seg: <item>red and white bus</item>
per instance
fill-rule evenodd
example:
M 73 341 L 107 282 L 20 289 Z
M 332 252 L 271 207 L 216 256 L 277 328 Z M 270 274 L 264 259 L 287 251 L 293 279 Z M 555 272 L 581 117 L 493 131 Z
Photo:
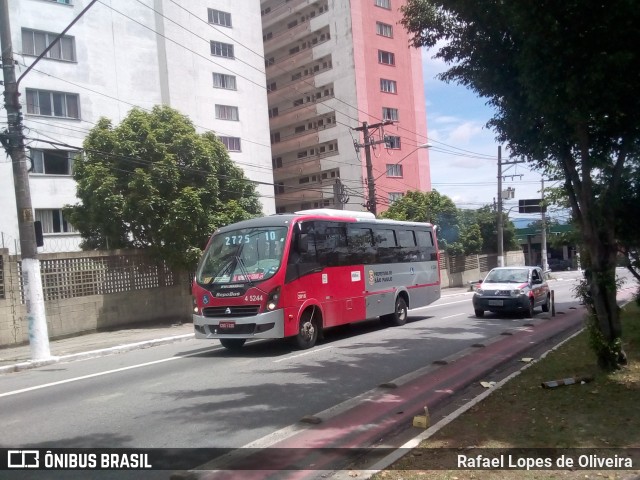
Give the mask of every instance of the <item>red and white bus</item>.
M 440 298 L 440 276 L 435 228 L 431 224 L 376 219 L 371 213 L 321 209 L 269 216 L 240 222 L 218 229 L 211 238 L 198 266 L 193 285 L 193 319 L 196 339 L 219 339 L 224 347 L 234 350 L 242 347 L 247 339 L 292 337 L 299 348 L 311 348 L 326 328 L 378 317 L 391 324 L 402 325 L 406 322 L 408 309 L 425 306 Z

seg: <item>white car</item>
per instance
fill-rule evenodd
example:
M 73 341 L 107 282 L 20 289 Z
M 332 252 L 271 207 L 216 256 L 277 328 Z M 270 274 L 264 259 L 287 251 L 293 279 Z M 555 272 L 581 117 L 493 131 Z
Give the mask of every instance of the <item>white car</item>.
M 500 267 L 492 269 L 487 275 L 473 295 L 473 306 L 476 317 L 483 317 L 485 311 L 498 312 L 513 312 L 524 311 L 528 319 L 534 315 L 534 308 L 541 307 L 543 312 L 548 312 L 551 304 L 549 288 L 541 268 L 530 266 L 516 266 L 512 267 Z

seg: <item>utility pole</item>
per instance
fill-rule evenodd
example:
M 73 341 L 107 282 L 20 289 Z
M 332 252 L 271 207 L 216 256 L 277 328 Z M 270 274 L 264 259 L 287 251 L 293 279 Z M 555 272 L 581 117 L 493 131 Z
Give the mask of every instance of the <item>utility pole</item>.
M 353 128 L 354 130 L 363 132 L 364 142 L 363 144 L 355 143 L 356 150 L 364 146 L 365 150 L 365 155 L 367 175 L 368 197 L 366 206 L 369 211 L 375 215 L 377 214 L 377 204 L 375 190 L 375 180 L 373 174 L 373 170 L 370 147 L 377 144 L 385 143 L 384 139 L 376 141 L 372 141 L 369 133 L 369 129 L 376 129 L 393 123 L 393 121 L 388 120 L 375 124 L 369 126 L 367 122 L 363 122 L 362 127 Z
M 20 95 L 16 78 L 9 18 L 8 0 L 0 0 L 0 35 L 5 89 L 4 93 L 8 127 L 6 131 L 0 134 L 1 141 L 12 161 L 22 263 L 22 276 L 28 324 L 31 357 L 35 360 L 50 358 L 49 342 L 40 271 L 40 264 L 38 259 L 26 155 L 24 140 L 21 109 L 19 99 Z
M 505 266 L 504 257 L 504 229 L 503 206 L 503 197 L 502 186 L 503 176 L 502 165 L 513 165 L 525 162 L 522 160 L 517 160 L 502 162 L 501 146 L 498 146 L 498 170 L 497 181 L 498 189 L 497 212 L 497 262 L 498 267 L 502 267 Z M 509 198 L 513 198 L 513 191 L 509 191 Z M 521 176 L 516 174 L 517 175 L 505 175 L 512 177 Z
M 497 182 L 498 186 L 497 215 L 497 235 L 498 239 L 497 266 L 500 267 L 504 267 L 504 256 L 503 237 L 504 233 L 502 212 L 503 208 L 502 199 L 502 169 L 501 146 L 498 146 L 498 171 Z
M 541 230 L 541 247 L 542 265 L 543 271 L 547 271 L 548 269 L 547 247 L 546 224 L 546 220 L 544 200 L 544 177 L 541 180 Z

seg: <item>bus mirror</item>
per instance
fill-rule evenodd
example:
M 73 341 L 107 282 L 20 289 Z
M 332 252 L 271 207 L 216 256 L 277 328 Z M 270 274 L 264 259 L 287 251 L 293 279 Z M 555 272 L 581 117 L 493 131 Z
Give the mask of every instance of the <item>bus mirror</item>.
M 299 253 L 307 253 L 308 251 L 308 235 L 306 234 L 301 234 L 298 239 L 298 242 L 297 249 Z

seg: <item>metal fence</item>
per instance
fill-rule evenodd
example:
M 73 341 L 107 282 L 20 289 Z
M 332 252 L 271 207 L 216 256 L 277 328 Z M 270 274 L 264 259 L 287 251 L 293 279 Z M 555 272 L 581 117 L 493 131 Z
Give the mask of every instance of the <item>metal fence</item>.
M 93 295 L 98 295 L 172 286 L 176 285 L 177 277 L 165 263 L 152 260 L 143 253 L 134 251 L 121 253 L 73 252 L 62 254 L 39 254 L 44 301 L 48 301 Z M 0 299 L 6 298 L 4 258 L 8 258 L 9 267 L 14 266 L 18 281 L 16 282 L 19 289 L 21 303 L 24 304 L 21 260 L 16 256 L 0 257 Z

